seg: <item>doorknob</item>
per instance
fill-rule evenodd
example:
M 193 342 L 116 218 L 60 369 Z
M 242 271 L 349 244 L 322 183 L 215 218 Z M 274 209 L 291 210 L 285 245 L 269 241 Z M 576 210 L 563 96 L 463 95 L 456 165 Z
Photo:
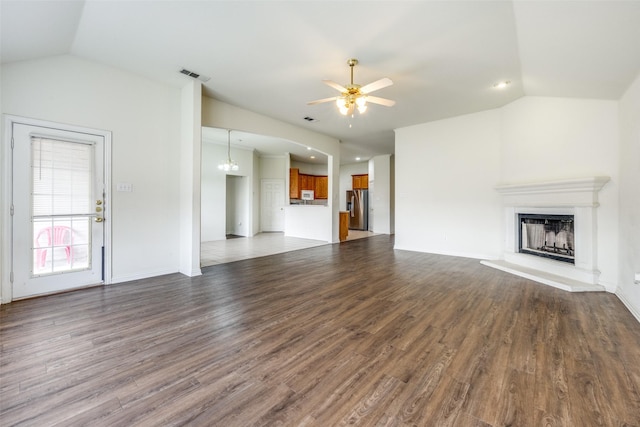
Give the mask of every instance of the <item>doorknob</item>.
M 104 221 L 104 218 L 100 217 L 96 217 L 95 220 L 95 222 L 100 223 Z

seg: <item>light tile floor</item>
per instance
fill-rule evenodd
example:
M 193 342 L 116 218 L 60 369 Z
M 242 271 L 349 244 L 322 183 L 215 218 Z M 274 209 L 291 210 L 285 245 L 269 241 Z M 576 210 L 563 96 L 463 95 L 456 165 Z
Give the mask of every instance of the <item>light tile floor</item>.
M 261 233 L 251 237 L 240 237 L 217 241 L 201 242 L 201 266 L 203 267 L 246 259 L 259 257 L 297 250 L 323 245 L 330 244 L 325 241 L 306 239 L 284 236 L 284 233 L 278 232 L 272 233 Z M 349 230 L 349 234 L 346 240 L 351 240 L 373 236 L 375 233 L 365 231 Z

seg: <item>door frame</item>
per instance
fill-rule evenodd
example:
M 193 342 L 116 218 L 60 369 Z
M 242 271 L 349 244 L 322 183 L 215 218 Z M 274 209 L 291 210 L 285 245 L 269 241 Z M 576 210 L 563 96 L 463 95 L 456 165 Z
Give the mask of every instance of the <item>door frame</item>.
M 111 182 L 111 147 L 112 135 L 111 131 L 102 130 L 60 123 L 11 115 L 3 114 L 4 134 L 2 140 L 2 157 L 3 172 L 1 177 L 3 184 L 0 190 L 2 194 L 0 202 L 2 208 L 0 212 L 2 243 L 0 250 L 0 304 L 8 303 L 13 301 L 13 268 L 14 264 L 13 243 L 13 218 L 11 211 L 13 200 L 13 160 L 12 143 L 13 125 L 18 124 L 59 129 L 72 132 L 87 133 L 104 137 L 104 167 L 103 171 L 104 189 L 104 253 L 103 266 L 104 276 L 103 285 L 111 284 L 112 269 L 111 238 L 112 233 L 111 224 L 112 215 Z

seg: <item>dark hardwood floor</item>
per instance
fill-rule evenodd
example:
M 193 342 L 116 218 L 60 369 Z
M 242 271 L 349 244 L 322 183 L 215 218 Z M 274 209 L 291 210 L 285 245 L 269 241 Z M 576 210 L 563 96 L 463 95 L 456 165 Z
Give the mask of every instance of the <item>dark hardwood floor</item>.
M 173 275 L 15 302 L 1 307 L 0 425 L 69 426 L 193 425 L 198 426 L 331 426 L 352 424 L 375 426 L 640 426 L 640 325 L 614 295 L 606 293 L 571 294 L 486 267 L 476 260 L 392 250 L 393 240 L 387 235 L 210 267 L 197 279 Z

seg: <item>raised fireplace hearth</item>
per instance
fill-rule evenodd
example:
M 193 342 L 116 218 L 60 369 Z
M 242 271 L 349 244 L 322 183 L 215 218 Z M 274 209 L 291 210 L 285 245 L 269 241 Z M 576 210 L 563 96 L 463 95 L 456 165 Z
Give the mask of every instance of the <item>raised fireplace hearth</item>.
M 505 245 L 504 258 L 500 260 L 482 261 L 483 264 L 549 285 L 570 291 L 603 291 L 604 287 L 599 284 L 599 273 L 597 259 L 597 223 L 598 193 L 609 180 L 609 177 L 590 177 L 577 179 L 536 183 L 501 185 L 495 188 L 502 196 L 505 217 L 504 240 Z

